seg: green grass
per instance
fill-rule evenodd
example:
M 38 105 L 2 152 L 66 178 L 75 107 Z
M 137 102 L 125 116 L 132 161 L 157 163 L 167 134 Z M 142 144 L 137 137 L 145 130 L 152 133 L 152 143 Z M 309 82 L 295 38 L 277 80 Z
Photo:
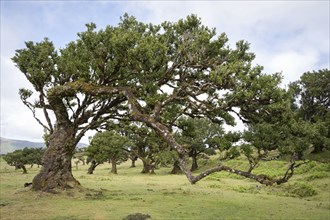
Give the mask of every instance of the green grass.
M 36 167 L 28 169 L 28 174 L 23 175 L 21 170 L 15 170 L 0 159 L 0 219 L 49 220 L 114 219 L 122 219 L 131 214 L 138 213 L 148 214 L 153 219 L 322 219 L 326 220 L 330 219 L 330 187 L 329 164 L 311 163 L 298 168 L 307 172 L 297 171 L 297 175 L 288 183 L 278 186 L 263 186 L 255 182 L 226 173 L 216 173 L 192 186 L 183 175 L 169 175 L 170 168 L 162 168 L 156 171 L 156 175 L 139 174 L 142 168 L 140 162 L 136 168 L 129 168 L 130 164 L 126 163 L 119 166 L 118 175 L 109 174 L 110 165 L 106 164 L 98 166 L 93 175 L 86 174 L 88 166 L 79 166 L 78 170 L 73 169 L 74 176 L 81 182 L 82 188 L 67 191 L 56 195 L 31 191 L 23 187 L 24 182 L 30 182 L 39 169 Z M 275 176 L 287 167 L 283 162 L 275 161 L 270 166 L 260 165 L 255 172 L 267 171 Z M 245 168 L 246 164 L 239 159 L 228 163 L 233 166 Z M 217 161 L 209 161 L 206 166 L 214 165 Z

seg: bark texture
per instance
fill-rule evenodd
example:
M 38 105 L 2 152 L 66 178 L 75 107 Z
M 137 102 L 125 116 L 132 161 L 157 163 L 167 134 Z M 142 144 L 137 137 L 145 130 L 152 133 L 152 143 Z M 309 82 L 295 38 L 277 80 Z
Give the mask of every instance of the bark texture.
M 39 173 L 34 178 L 32 184 L 32 189 L 50 192 L 57 189 L 62 189 L 72 188 L 80 184 L 72 175 L 71 161 L 76 144 L 74 136 L 75 132 L 73 131 L 72 126 L 61 126 L 53 132 L 49 140 L 49 146 L 46 151 L 43 158 L 42 165 L 43 165 Z

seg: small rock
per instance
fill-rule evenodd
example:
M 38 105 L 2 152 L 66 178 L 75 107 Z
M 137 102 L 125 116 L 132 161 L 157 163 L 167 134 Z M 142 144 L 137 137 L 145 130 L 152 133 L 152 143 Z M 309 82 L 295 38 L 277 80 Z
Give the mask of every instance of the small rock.
M 124 218 L 123 220 L 146 220 L 151 218 L 151 216 L 147 214 L 137 213 L 133 214 L 131 214 Z

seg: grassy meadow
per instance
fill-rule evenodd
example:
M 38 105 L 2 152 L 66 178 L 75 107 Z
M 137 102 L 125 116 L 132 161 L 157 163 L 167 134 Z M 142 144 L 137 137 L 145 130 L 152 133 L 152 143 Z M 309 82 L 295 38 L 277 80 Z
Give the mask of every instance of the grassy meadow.
M 148 214 L 153 219 L 319 219 L 330 220 L 330 163 L 312 162 L 296 169 L 296 174 L 289 183 L 278 186 L 269 187 L 228 173 L 217 173 L 210 176 L 194 185 L 190 184 L 184 175 L 172 175 L 168 174 L 171 168 L 161 168 L 156 170 L 157 175 L 141 174 L 142 164 L 138 162 L 136 168 L 130 168 L 130 162 L 119 165 L 117 175 L 110 174 L 110 164 L 104 164 L 97 167 L 93 175 L 86 174 L 88 167 L 80 164 L 78 170 L 73 166 L 73 174 L 83 186 L 78 189 L 65 191 L 60 194 L 53 194 L 34 192 L 22 186 L 26 182 L 30 182 L 39 170 L 36 166 L 28 169 L 28 174 L 22 174 L 22 170 L 15 170 L 0 159 L 0 219 L 48 220 L 109 219 L 122 219 L 131 214 L 137 213 Z M 277 175 L 285 170 L 286 164 L 280 161 L 275 161 L 268 166 L 261 164 L 255 172 L 266 172 L 271 175 Z M 244 168 L 243 158 L 228 162 L 231 166 Z M 215 164 L 217 160 L 199 161 L 204 168 Z

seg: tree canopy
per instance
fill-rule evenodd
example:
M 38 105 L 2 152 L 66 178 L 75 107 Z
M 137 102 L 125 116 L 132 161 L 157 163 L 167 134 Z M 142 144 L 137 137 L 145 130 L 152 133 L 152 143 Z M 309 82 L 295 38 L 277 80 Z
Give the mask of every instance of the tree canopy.
M 218 149 L 222 151 L 224 149 L 220 149 L 220 147 L 228 149 L 231 147 L 234 141 L 230 141 L 229 145 L 225 146 L 225 132 L 221 125 L 213 123 L 209 120 L 205 119 L 194 119 L 189 117 L 187 118 L 182 117 L 178 121 L 178 128 L 181 128 L 177 133 L 176 138 L 180 144 L 182 144 L 186 146 L 189 155 L 192 159 L 191 171 L 198 169 L 197 157 L 202 154 L 207 155 L 212 155 L 216 154 L 216 150 Z
M 297 115 L 297 117 L 311 125 L 309 130 L 312 130 L 310 137 L 310 141 L 314 148 L 313 152 L 318 153 L 325 149 L 330 149 L 330 70 L 326 69 L 322 69 L 317 71 L 307 72 L 302 75 L 299 80 L 290 84 L 290 87 L 293 92 L 294 96 L 293 100 L 294 104 L 293 107 Z
M 100 128 L 110 120 L 140 122 L 152 129 L 177 153 L 179 164 L 190 182 L 194 183 L 214 172 L 223 171 L 233 172 L 266 184 L 282 183 L 290 178 L 295 165 L 291 164 L 289 171 L 284 177 L 276 179 L 237 170 L 221 165 L 194 176 L 187 166 L 187 149 L 174 138 L 174 129 L 180 117 L 187 116 L 194 118 L 206 118 L 215 123 L 233 125 L 235 124 L 234 114 L 245 123 L 258 123 L 272 120 L 273 116 L 280 117 L 290 106 L 285 90 L 279 87 L 282 76 L 278 73 L 265 75 L 262 66 L 251 64 L 255 57 L 249 50 L 249 42 L 238 41 L 233 49 L 229 46 L 226 34 L 217 34 L 215 30 L 204 26 L 196 15 L 191 15 L 176 22 L 165 22 L 156 25 L 143 23 L 125 14 L 117 26 L 108 26 L 103 29 L 97 29 L 95 23 L 86 24 L 87 30 L 78 34 L 78 39 L 69 43 L 64 49 L 56 50 L 52 42 L 46 38 L 40 43 L 26 42 L 26 48 L 17 50 L 13 60 L 21 71 L 34 87 L 37 99 L 34 103 L 29 101 L 33 91 L 20 89 L 20 95 L 23 102 L 32 111 L 35 118 L 48 132 L 48 147 L 44 157 L 45 165 L 33 181 L 33 189 L 47 191 L 57 188 L 75 187 L 78 183 L 72 175 L 70 162 L 75 146 L 87 130 Z M 35 112 L 39 108 L 44 112 L 45 120 L 37 118 Z M 55 123 L 50 117 L 52 111 L 54 113 Z
M 15 166 L 15 169 L 23 169 L 23 173 L 26 174 L 27 170 L 25 166 L 26 165 L 30 164 L 31 166 L 35 164 L 40 165 L 42 165 L 42 157 L 45 149 L 41 148 L 30 148 L 26 147 L 23 149 L 13 151 L 15 152 L 8 153 L 3 157 L 6 162 L 11 166 Z
M 103 132 L 100 132 L 95 135 L 92 140 L 91 143 L 87 149 L 88 154 L 87 155 L 92 158 L 93 162 L 91 167 L 95 168 L 98 165 L 108 161 L 112 163 L 112 168 L 111 173 L 117 174 L 117 164 L 127 160 L 128 158 L 127 148 L 131 145 L 128 138 L 117 133 L 113 131 L 107 131 Z M 88 173 L 92 173 L 92 171 Z

